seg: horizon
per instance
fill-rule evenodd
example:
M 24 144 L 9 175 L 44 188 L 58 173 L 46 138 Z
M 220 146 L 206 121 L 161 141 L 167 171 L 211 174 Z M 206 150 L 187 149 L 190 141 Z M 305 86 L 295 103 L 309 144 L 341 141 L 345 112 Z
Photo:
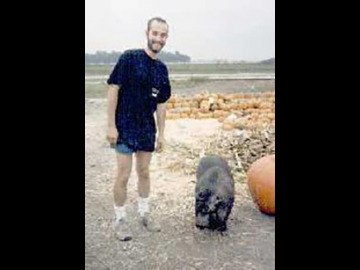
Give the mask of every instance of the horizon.
M 177 51 L 182 55 L 184 55 L 190 57 L 191 60 L 190 63 L 197 62 L 214 62 L 218 61 L 229 62 L 239 62 L 254 63 L 268 60 L 275 59 L 275 56 L 264 59 L 262 59 L 254 61 L 249 60 L 245 60 L 221 59 L 192 59 L 194 58 L 190 55 L 183 54 L 181 51 Z M 94 55 L 97 53 L 103 52 L 106 53 L 123 53 L 123 51 L 113 51 L 115 50 L 109 51 L 100 50 L 93 53 L 86 52 L 84 53 L 90 55 Z M 170 53 L 175 54 L 176 51 L 172 52 L 172 51 L 165 50 L 162 52 L 166 53 Z

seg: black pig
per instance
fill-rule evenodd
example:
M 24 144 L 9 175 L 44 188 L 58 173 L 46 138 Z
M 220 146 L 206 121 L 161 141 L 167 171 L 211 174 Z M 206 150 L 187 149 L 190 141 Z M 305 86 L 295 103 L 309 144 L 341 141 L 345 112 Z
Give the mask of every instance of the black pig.
M 227 221 L 232 209 L 234 201 L 234 183 L 229 166 L 225 160 L 219 156 L 211 155 L 213 156 L 202 157 L 198 166 L 196 175 L 197 179 L 196 187 L 195 191 L 196 195 L 196 200 L 195 213 L 196 227 L 202 229 L 206 228 L 212 230 L 223 231 L 227 231 Z

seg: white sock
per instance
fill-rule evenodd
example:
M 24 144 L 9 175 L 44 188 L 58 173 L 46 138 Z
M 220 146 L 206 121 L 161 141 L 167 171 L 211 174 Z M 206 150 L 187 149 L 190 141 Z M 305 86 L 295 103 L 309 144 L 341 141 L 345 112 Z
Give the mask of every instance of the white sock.
M 125 206 L 118 206 L 114 205 L 115 217 L 117 222 L 121 220 L 126 218 L 126 215 Z
M 147 198 L 143 198 L 139 197 L 138 204 L 138 212 L 142 218 L 146 213 L 150 212 L 149 211 L 149 197 Z

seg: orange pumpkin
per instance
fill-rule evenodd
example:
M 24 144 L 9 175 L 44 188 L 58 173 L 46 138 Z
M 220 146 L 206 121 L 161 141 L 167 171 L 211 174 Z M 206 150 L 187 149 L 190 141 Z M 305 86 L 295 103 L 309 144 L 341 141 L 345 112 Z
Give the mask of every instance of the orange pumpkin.
M 219 118 L 223 116 L 224 114 L 222 110 L 215 110 L 213 113 L 213 117 L 215 118 Z
M 169 100 L 169 103 L 176 103 L 177 99 L 174 95 L 173 98 L 172 96 Z
M 228 123 L 223 123 L 222 128 L 223 130 L 228 131 L 234 130 L 234 126 L 232 124 Z
M 216 103 L 211 106 L 211 110 L 215 110 L 214 111 L 219 109 L 219 107 L 217 103 Z
M 248 179 L 248 186 L 253 199 L 262 213 L 270 215 L 275 215 L 275 155 L 269 155 L 259 159 L 252 164 L 249 169 L 247 173 Z
M 221 117 L 217 119 L 219 120 L 218 121 L 221 123 L 223 123 L 226 118 L 227 117 Z
M 224 99 L 223 98 L 219 98 L 217 102 L 219 104 L 223 104 L 224 103 Z
M 187 113 L 180 113 L 180 118 L 189 118 L 189 114 Z
M 189 112 L 194 113 L 198 113 L 199 111 L 199 109 L 195 108 L 191 108 L 191 111 Z

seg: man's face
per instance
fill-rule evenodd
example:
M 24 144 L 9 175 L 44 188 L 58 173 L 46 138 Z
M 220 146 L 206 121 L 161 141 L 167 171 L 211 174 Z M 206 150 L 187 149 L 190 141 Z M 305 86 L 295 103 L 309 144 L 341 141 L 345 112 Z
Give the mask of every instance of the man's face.
M 159 53 L 162 49 L 165 46 L 168 35 L 168 28 L 167 24 L 156 21 L 153 21 L 151 25 L 150 30 L 146 32 L 148 41 L 148 48 L 154 53 Z

